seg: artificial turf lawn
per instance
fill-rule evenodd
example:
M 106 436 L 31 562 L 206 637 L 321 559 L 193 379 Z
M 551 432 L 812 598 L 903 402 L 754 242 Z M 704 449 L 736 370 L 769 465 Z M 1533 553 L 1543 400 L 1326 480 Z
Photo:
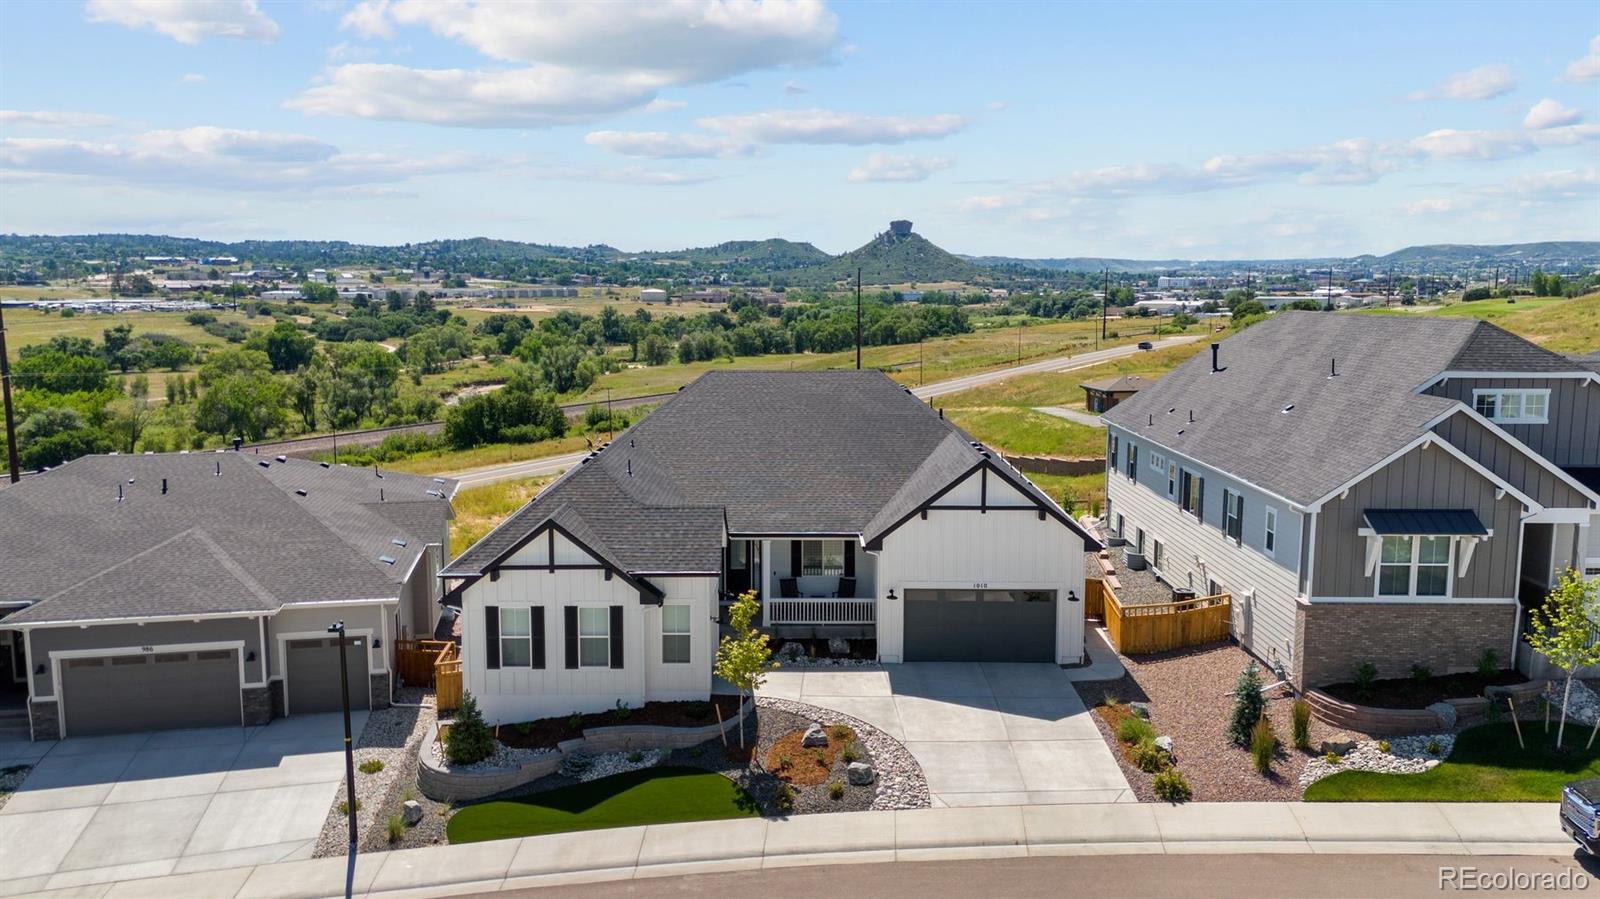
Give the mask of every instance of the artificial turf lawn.
M 1547 736 L 1542 721 L 1523 720 L 1520 727 L 1528 748 L 1520 748 L 1511 722 L 1482 725 L 1461 732 L 1448 759 L 1431 770 L 1417 774 L 1388 774 L 1360 771 L 1344 771 L 1315 782 L 1304 792 L 1306 801 L 1525 801 L 1558 802 L 1562 785 L 1574 780 L 1600 775 L 1600 740 L 1592 750 L 1583 749 L 1592 728 L 1568 721 L 1564 740 L 1565 752 L 1555 752 L 1556 725 L 1552 722 Z
M 448 842 L 455 844 L 563 832 L 664 823 L 754 817 L 760 814 L 756 803 L 742 788 L 720 774 L 684 767 L 658 767 L 638 770 L 512 800 L 495 801 L 465 807 L 450 818 L 447 827 Z

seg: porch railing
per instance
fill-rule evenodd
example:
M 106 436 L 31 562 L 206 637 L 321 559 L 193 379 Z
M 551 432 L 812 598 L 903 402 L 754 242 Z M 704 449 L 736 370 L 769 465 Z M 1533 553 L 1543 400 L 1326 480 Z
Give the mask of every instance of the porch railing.
M 789 625 L 875 624 L 875 599 L 819 598 L 774 598 L 767 600 L 765 612 L 767 625 Z
M 453 710 L 460 705 L 463 688 L 462 662 L 453 641 L 415 640 L 396 640 L 396 666 L 405 682 L 414 686 L 433 686 L 435 693 L 436 710 L 440 712 Z

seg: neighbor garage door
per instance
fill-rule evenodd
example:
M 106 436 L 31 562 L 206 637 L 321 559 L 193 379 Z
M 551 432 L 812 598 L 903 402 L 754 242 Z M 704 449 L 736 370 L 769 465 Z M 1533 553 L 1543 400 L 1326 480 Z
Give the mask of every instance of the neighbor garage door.
M 970 661 L 1055 662 L 1056 598 L 1054 591 L 987 590 L 912 590 L 906 590 L 904 616 L 906 661 Z
M 138 655 L 65 659 L 62 664 L 64 730 L 67 737 L 142 730 L 241 725 L 240 669 L 236 649 L 189 652 L 156 652 Z
M 286 665 L 288 685 L 287 714 L 300 714 L 342 710 L 338 637 L 327 639 L 288 640 Z M 366 709 L 370 703 L 366 639 L 350 637 L 346 639 L 346 656 L 351 708 Z

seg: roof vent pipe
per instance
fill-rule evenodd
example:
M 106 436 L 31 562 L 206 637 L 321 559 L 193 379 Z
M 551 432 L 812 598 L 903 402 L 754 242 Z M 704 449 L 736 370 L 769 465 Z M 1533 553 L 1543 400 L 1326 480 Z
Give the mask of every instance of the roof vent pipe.
M 1338 377 L 1339 374 L 1337 368 L 1337 360 L 1335 356 L 1330 359 L 1330 378 Z
M 241 450 L 243 442 L 242 436 L 237 436 L 233 438 L 232 444 L 234 451 L 237 452 Z
M 220 477 L 222 473 L 221 472 L 221 464 L 219 459 L 216 463 L 215 477 Z
M 380 502 L 385 502 L 384 490 L 381 486 L 380 489 Z
M 1220 343 L 1212 342 L 1210 346 L 1212 357 L 1212 362 L 1211 371 L 1215 373 L 1225 370 L 1219 364 L 1219 357 Z
M 631 458 L 627 462 L 627 473 L 628 477 L 632 478 L 632 471 Z
M 1192 409 L 1189 409 L 1189 422 L 1194 424 L 1195 420 L 1194 413 Z
M 119 482 L 118 487 L 117 503 L 121 503 L 124 498 L 123 487 Z
M 942 407 L 939 410 L 939 416 L 940 420 L 944 420 L 944 411 Z
M 168 482 L 167 478 L 162 478 L 161 485 L 161 494 L 166 495 L 168 491 Z

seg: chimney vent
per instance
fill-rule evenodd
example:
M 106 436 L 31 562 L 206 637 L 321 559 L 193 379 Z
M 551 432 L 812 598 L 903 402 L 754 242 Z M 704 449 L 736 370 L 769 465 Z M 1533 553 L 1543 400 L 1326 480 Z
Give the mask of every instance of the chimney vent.
M 275 456 L 275 460 L 280 463 L 287 463 L 287 455 L 280 455 Z
M 297 489 L 294 491 L 297 496 L 303 497 L 307 496 L 307 490 L 303 489 Z
M 243 439 L 240 435 L 233 438 L 232 444 L 234 451 L 237 452 L 241 450 L 243 442 Z

